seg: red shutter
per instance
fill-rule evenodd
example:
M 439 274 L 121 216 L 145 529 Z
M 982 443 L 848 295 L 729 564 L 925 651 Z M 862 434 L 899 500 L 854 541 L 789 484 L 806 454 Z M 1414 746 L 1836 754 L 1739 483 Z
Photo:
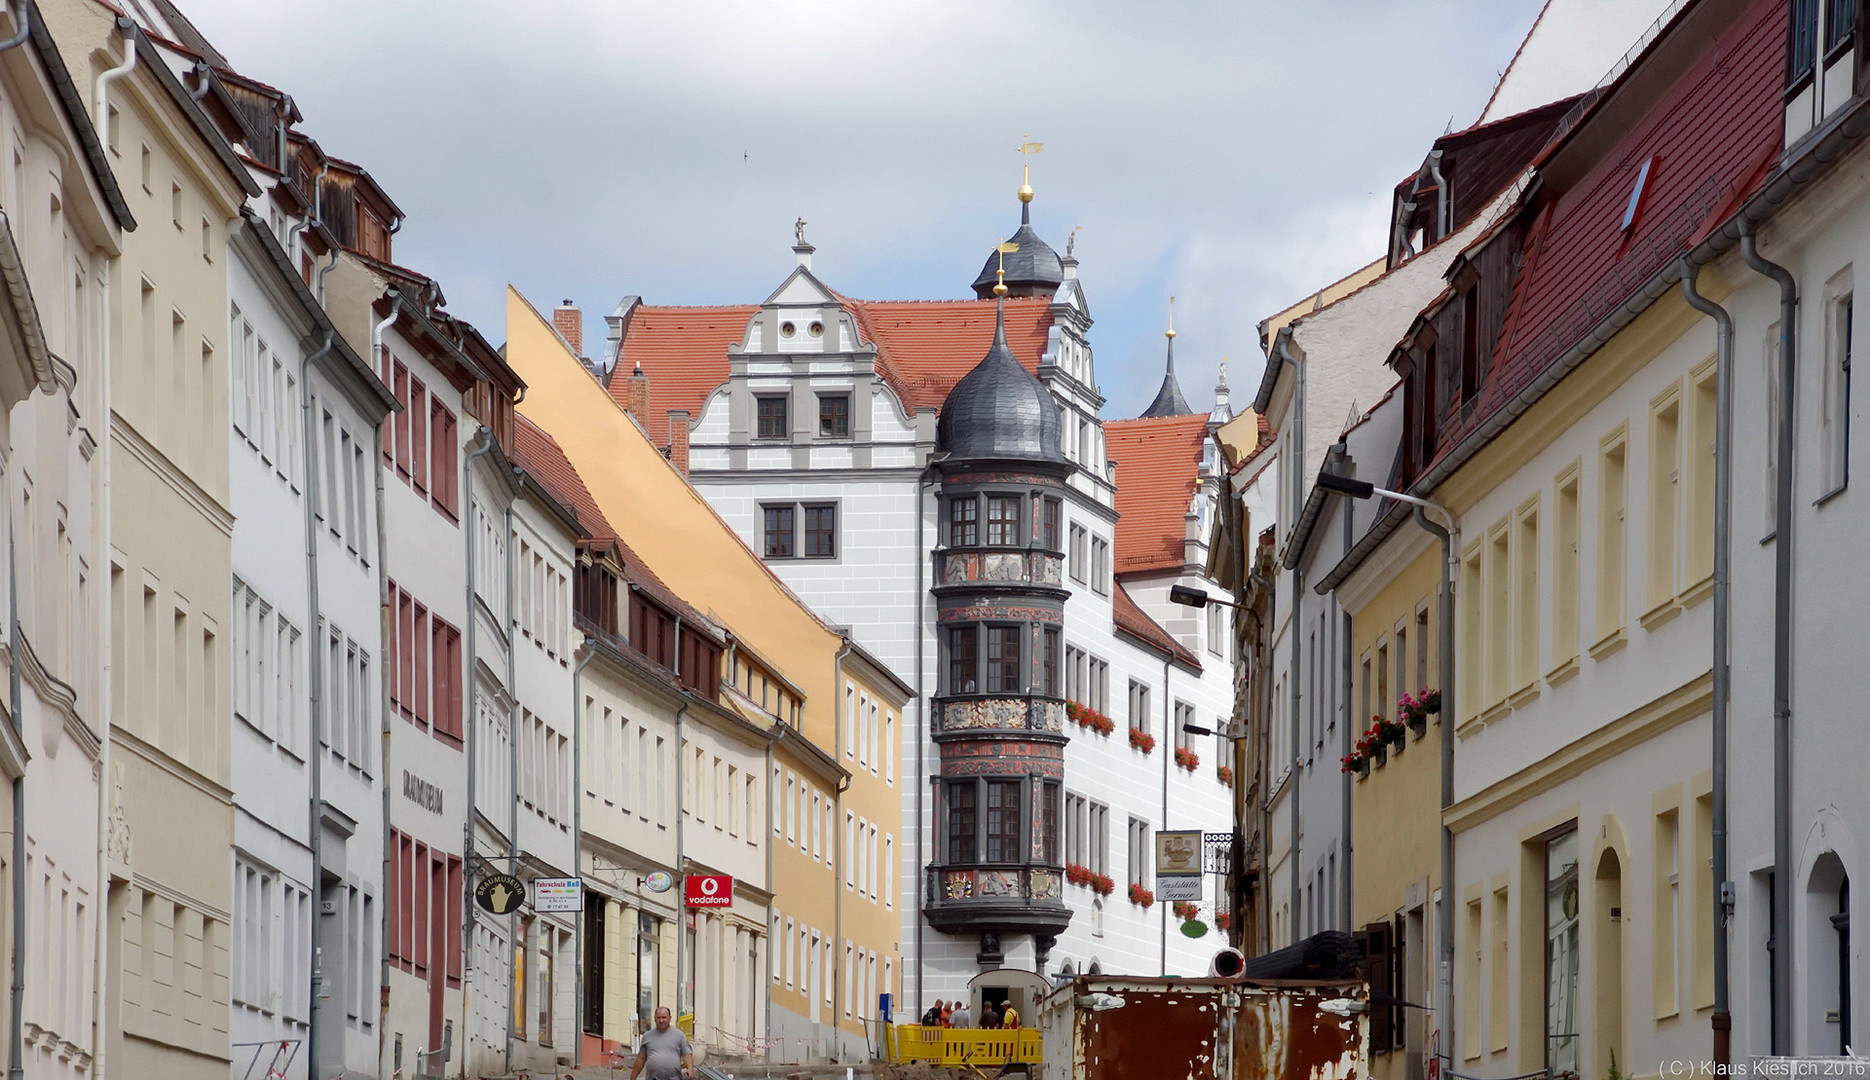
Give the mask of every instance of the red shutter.
M 427 845 L 417 841 L 414 847 L 411 869 L 415 882 L 413 957 L 415 974 L 426 976 L 429 960 L 429 949 L 431 922 L 430 854 Z
M 459 469 L 456 453 L 457 425 L 455 414 L 437 401 L 432 403 L 431 455 L 435 506 L 451 520 L 457 520 L 458 512 Z
M 413 719 L 418 726 L 426 728 L 432 724 L 429 675 L 431 663 L 430 625 L 427 609 L 419 603 L 415 603 L 411 637 L 411 650 L 414 655 L 414 664 L 412 698 Z
M 390 705 L 393 710 L 399 707 L 402 694 L 400 676 L 403 648 L 397 620 L 399 591 L 393 581 L 388 585 L 389 593 L 387 603 L 392 624 L 387 644 L 388 656 L 387 679 L 389 683 Z
M 413 486 L 418 493 L 426 495 L 429 487 L 429 463 L 428 448 L 427 397 L 424 384 L 412 375 L 410 382 L 410 400 L 408 408 L 412 430 L 412 444 L 410 459 Z
M 387 951 L 392 960 L 400 960 L 403 955 L 403 944 L 406 931 L 406 911 L 407 889 L 405 871 L 407 860 L 405 856 L 406 841 L 398 831 L 392 830 L 390 845 L 392 850 L 389 887 L 389 909 Z
M 399 651 L 400 669 L 397 677 L 402 690 L 399 699 L 401 713 L 405 719 L 413 719 L 412 708 L 415 683 L 414 668 L 417 650 L 414 634 L 414 600 L 407 592 L 398 591 L 398 603 L 397 636 L 401 643 Z
M 462 929 L 463 925 L 462 907 L 464 894 L 463 871 L 463 859 L 451 855 L 447 857 L 446 874 L 448 897 L 443 909 L 447 914 L 447 979 L 449 988 L 458 988 L 461 984 L 463 969 Z
M 395 422 L 393 418 L 383 423 L 380 428 L 381 448 L 385 466 L 394 464 L 394 440 Z M 389 349 L 381 346 L 379 354 L 379 373 L 386 387 L 393 387 L 393 379 Z
M 394 365 L 394 392 L 396 399 L 406 407 L 395 416 L 395 463 L 399 476 L 407 482 L 409 478 L 410 428 L 410 418 L 407 406 L 409 401 L 409 377 L 406 368 L 399 362 Z

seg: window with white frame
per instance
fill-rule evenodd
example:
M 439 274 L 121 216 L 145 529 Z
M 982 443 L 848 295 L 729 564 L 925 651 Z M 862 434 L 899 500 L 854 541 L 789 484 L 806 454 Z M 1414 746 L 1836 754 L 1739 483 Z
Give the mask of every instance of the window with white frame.
M 1227 640 L 1225 610 L 1223 606 L 1211 602 L 1207 607 L 1207 646 L 1210 653 L 1218 656 L 1224 654 L 1224 647 Z
M 301 631 L 249 586 L 236 577 L 233 584 L 234 714 L 253 729 L 296 756 L 303 757 L 307 748 L 301 744 L 302 682 Z
M 1853 297 L 1851 290 L 1851 270 L 1847 268 L 1827 285 L 1826 356 L 1821 452 L 1822 496 L 1845 488 L 1848 481 L 1850 434 Z
M 1088 566 L 1088 533 L 1082 525 L 1072 524 L 1069 528 L 1069 549 L 1068 556 L 1070 577 L 1081 584 L 1087 582 Z
M 1091 542 L 1092 555 L 1091 584 L 1094 592 L 1100 595 L 1109 594 L 1111 587 L 1110 575 L 1111 571 L 1110 546 L 1108 541 L 1101 538 L 1093 538 Z
M 1131 728 L 1145 734 L 1150 732 L 1150 686 L 1136 680 L 1130 680 L 1128 691 L 1128 723 Z
M 1150 840 L 1151 831 L 1148 821 L 1133 817 L 1128 822 L 1128 884 L 1148 886 L 1151 863 Z

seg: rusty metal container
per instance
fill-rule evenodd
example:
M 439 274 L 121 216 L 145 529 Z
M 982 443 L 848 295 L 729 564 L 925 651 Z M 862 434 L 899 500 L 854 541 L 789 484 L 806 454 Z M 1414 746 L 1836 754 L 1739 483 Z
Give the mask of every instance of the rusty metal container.
M 1322 982 L 1096 977 L 1079 977 L 1045 997 L 1038 1016 L 1044 1045 L 1043 1080 L 1363 1080 L 1368 1047 L 1367 985 L 1361 982 Z

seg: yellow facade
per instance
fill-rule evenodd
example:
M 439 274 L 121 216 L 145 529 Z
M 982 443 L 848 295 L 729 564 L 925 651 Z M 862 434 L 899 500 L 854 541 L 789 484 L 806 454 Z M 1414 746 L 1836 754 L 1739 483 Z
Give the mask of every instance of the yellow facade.
M 1432 947 L 1435 891 L 1440 887 L 1440 716 L 1432 717 L 1423 736 L 1410 732 L 1400 755 L 1392 748 L 1386 762 L 1352 783 L 1353 923 L 1357 928 L 1387 922 L 1404 944 L 1403 978 L 1391 993 L 1407 1001 L 1429 1005 L 1434 985 Z M 1440 550 L 1438 544 L 1423 545 L 1407 523 L 1384 546 L 1405 551 L 1408 544 L 1421 548 L 1352 617 L 1354 700 L 1359 705 L 1357 733 L 1366 729 L 1373 711 L 1394 718 L 1396 698 L 1422 689 L 1415 677 L 1419 665 L 1429 673 L 1428 686 L 1433 687 L 1438 669 Z M 1398 1010 L 1404 1025 L 1387 1049 L 1372 1053 L 1371 1072 L 1379 1080 L 1407 1080 L 1411 1055 L 1419 1060 L 1426 1045 L 1427 1014 L 1420 1010 Z M 1398 688 L 1396 671 L 1399 658 L 1408 681 Z M 1395 655 L 1400 628 L 1406 657 Z M 1379 680 L 1380 664 L 1388 664 L 1389 677 Z
M 815 776 L 822 833 L 817 857 L 785 844 L 785 757 L 793 751 L 775 748 L 774 764 L 782 769 L 779 790 L 770 794 L 773 907 L 781 914 L 777 933 L 769 923 L 772 1001 L 813 1012 L 796 979 L 786 990 L 786 918 L 793 919 L 793 963 L 799 962 L 797 928 L 802 922 L 819 930 L 816 1008 L 822 1025 L 836 1024 L 840 1044 L 864 1043 L 868 1011 L 857 1006 L 861 986 L 885 990 L 885 972 L 900 975 L 900 914 L 894 907 L 897 890 L 877 884 L 877 902 L 857 891 L 856 823 L 866 822 L 863 856 L 868 890 L 869 825 L 877 828 L 879 853 L 888 837 L 892 878 L 901 838 L 901 786 L 896 770 L 907 690 L 845 649 L 846 640 L 821 622 L 755 556 L 589 373 L 532 305 L 509 288 L 506 358 L 528 387 L 526 414 L 551 432 L 620 536 L 672 590 L 725 628 L 801 698 L 796 730 L 825 758 L 816 771 L 795 758 L 792 772 Z M 853 711 L 862 703 L 878 703 L 880 740 L 858 766 L 856 745 L 846 762 L 841 719 L 847 689 Z M 822 778 L 831 762 L 847 774 L 844 790 Z M 875 980 L 857 966 L 858 954 L 876 959 Z M 724 692 L 741 677 L 738 667 L 723 674 Z M 768 1038 L 786 1038 L 776 1017 Z M 852 861 L 846 869 L 836 865 L 841 854 Z M 884 874 L 880 853 L 874 872 Z

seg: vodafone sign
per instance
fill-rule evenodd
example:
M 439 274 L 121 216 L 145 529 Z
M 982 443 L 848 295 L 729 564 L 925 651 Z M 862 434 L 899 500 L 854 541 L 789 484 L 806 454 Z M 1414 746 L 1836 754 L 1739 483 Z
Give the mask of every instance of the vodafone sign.
M 688 875 L 685 879 L 685 902 L 687 907 L 727 907 L 732 905 L 733 877 L 725 875 Z

